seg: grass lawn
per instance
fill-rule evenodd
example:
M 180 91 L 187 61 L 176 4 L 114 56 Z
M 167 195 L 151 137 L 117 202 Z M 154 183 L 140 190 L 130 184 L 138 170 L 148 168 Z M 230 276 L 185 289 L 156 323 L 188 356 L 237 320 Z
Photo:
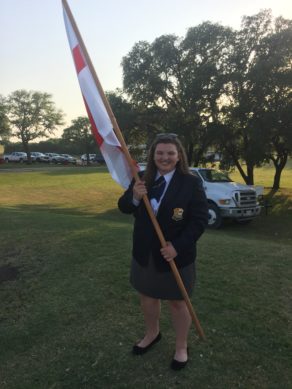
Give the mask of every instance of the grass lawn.
M 290 166 L 283 175 L 282 189 L 275 194 L 268 192 L 272 182 L 270 169 L 259 169 L 256 173 L 257 184 L 267 186 L 266 192 L 273 207 L 248 226 L 244 226 L 228 223 L 220 230 L 205 232 L 198 245 L 198 282 L 192 302 L 207 337 L 207 342 L 200 342 L 193 327 L 190 336 L 190 362 L 183 372 L 175 373 L 168 368 L 174 349 L 174 336 L 166 303 L 162 308 L 161 323 L 162 341 L 146 355 L 137 357 L 131 355 L 132 344 L 143 335 L 143 322 L 136 293 L 131 288 L 128 281 L 131 245 L 132 217 L 120 214 L 116 207 L 117 198 L 123 192 L 112 180 L 104 168 L 61 167 L 11 173 L 6 167 L 0 173 L 0 242 L 1 246 L 0 267 L 6 268 L 11 280 L 0 280 L 0 389 L 155 388 L 280 388 L 292 388 L 291 284 L 292 232 L 292 170 Z

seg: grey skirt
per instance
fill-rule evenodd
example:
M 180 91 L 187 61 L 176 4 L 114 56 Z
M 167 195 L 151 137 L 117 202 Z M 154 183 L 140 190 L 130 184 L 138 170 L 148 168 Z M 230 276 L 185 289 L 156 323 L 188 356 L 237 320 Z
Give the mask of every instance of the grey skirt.
M 153 258 L 151 256 L 146 267 L 141 266 L 134 258 L 132 259 L 130 277 L 130 283 L 137 291 L 149 297 L 168 300 L 182 300 L 183 298 L 174 276 L 171 270 L 168 272 L 158 272 L 155 266 Z M 186 290 L 189 296 L 192 294 L 195 282 L 195 264 L 193 263 L 180 269 L 178 269 Z

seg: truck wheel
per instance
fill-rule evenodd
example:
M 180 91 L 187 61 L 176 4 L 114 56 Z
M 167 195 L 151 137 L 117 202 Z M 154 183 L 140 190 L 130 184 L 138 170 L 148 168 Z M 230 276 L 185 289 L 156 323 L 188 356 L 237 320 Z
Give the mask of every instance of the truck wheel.
M 213 229 L 219 229 L 222 223 L 222 219 L 219 208 L 214 204 L 213 203 L 209 203 L 208 218 L 208 228 Z

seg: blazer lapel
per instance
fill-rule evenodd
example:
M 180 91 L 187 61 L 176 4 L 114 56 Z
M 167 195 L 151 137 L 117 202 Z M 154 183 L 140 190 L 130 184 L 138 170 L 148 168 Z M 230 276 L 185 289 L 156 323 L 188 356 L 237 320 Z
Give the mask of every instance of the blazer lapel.
M 165 194 L 161 202 L 157 215 L 159 215 L 160 211 L 162 211 L 166 206 L 167 208 L 168 203 L 173 201 L 174 198 L 176 198 L 176 193 L 179 191 L 181 184 L 182 177 L 180 173 L 176 170 L 169 184 Z

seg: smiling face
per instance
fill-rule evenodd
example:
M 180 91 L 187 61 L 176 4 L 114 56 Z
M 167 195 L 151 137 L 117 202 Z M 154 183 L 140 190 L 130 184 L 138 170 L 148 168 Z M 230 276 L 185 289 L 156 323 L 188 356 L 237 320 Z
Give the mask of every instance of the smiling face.
M 171 143 L 158 143 L 156 146 L 154 153 L 154 162 L 158 170 L 161 175 L 164 175 L 170 172 L 175 169 L 176 165 L 180 158 L 179 159 L 179 154 L 176 145 Z

